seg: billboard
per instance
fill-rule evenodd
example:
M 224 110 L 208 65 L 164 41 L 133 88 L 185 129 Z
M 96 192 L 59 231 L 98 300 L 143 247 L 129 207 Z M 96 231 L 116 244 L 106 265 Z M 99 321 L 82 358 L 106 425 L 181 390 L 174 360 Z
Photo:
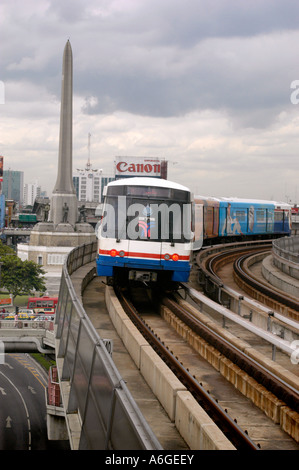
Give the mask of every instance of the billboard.
M 115 157 L 115 179 L 120 179 L 120 178 L 141 176 L 146 177 L 153 177 L 167 179 L 167 162 L 163 159 L 152 157 L 121 157 L 117 156 L 119 157 Z
M 0 229 L 2 230 L 5 226 L 5 217 L 6 213 L 5 200 L 5 196 L 6 195 L 2 194 L 0 196 Z

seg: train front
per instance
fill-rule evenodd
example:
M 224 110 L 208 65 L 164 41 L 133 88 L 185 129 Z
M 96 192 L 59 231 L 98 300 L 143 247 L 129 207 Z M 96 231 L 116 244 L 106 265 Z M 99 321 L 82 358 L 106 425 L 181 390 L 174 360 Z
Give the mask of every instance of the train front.
M 98 239 L 97 272 L 98 276 L 105 276 L 110 280 L 119 280 L 140 281 L 146 283 L 188 282 L 191 266 L 192 240 L 193 239 L 192 212 L 193 205 L 192 196 L 188 188 L 162 179 L 148 178 L 129 178 L 107 184 L 103 210 L 103 217 L 98 230 Z

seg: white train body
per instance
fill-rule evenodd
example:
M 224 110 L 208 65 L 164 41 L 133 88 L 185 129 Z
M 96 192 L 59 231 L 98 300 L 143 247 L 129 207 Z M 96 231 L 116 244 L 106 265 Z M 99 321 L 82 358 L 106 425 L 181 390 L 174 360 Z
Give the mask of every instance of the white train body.
M 98 230 L 98 252 L 96 262 L 98 276 L 105 276 L 109 278 L 115 278 L 119 276 L 132 280 L 140 280 L 146 282 L 166 281 L 184 282 L 188 281 L 191 267 L 192 242 L 193 238 L 192 215 L 193 204 L 192 195 L 189 189 L 181 185 L 166 180 L 154 178 L 137 177 L 118 180 L 110 183 L 106 186 L 102 220 Z

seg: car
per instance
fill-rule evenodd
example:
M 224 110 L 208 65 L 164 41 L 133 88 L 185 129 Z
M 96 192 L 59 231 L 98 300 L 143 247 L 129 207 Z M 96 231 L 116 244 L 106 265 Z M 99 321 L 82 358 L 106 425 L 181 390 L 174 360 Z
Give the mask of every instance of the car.
M 34 321 L 54 321 L 54 318 L 56 318 L 52 315 L 39 315 L 35 317 Z
M 34 320 L 36 317 L 36 315 L 34 315 L 22 312 L 19 312 L 18 316 L 18 320 Z
M 26 314 L 30 316 L 35 316 L 35 313 L 33 309 L 21 308 L 19 308 L 18 312 L 19 314 L 23 313 L 21 314 Z
M 36 316 L 34 315 L 29 315 L 26 313 L 22 313 L 22 312 L 18 314 L 17 317 L 18 320 L 34 320 Z M 6 319 L 4 320 L 16 320 L 16 315 L 14 314 L 10 314 L 4 318 Z
M 8 315 L 3 319 L 8 320 L 14 320 L 15 319 L 15 315 L 14 314 L 10 314 Z

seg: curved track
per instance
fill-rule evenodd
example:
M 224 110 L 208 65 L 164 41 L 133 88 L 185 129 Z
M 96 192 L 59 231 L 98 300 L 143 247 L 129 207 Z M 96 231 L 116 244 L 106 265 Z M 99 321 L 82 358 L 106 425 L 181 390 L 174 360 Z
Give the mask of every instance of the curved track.
M 124 309 L 132 321 L 138 329 L 144 336 L 154 349 L 197 400 L 210 417 L 216 422 L 219 427 L 233 443 L 238 450 L 258 450 L 259 446 L 253 443 L 246 433 L 241 430 L 237 424 L 218 404 L 187 370 L 183 366 L 181 363 L 147 325 L 142 319 L 135 307 L 128 298 L 123 290 L 119 290 L 117 293 Z M 168 299 L 163 299 L 163 303 L 168 304 Z
M 163 303 L 168 306 L 171 310 L 195 332 L 225 356 L 256 380 L 256 381 L 264 386 L 278 398 L 285 402 L 291 409 L 296 409 L 299 401 L 299 393 L 286 384 L 244 353 L 231 344 L 197 319 L 185 309 L 170 299 L 164 297 Z
M 286 313 L 291 318 L 299 322 L 299 301 L 293 297 L 275 288 L 265 281 L 264 283 L 255 277 L 247 266 L 247 262 L 251 255 L 252 254 L 245 254 L 234 261 L 234 273 L 237 284 L 242 286 L 242 288 L 255 298 L 261 301 L 261 294 L 264 302 L 272 308 L 279 310 L 281 310 L 281 306 L 287 307 Z
M 255 276 L 247 266 L 247 262 L 250 257 L 260 254 L 268 254 L 272 247 L 272 242 L 266 241 L 259 241 L 252 244 L 235 244 L 231 246 L 225 245 L 220 245 L 198 255 L 196 260 L 204 280 L 200 281 L 205 285 L 204 289 L 207 295 L 211 294 L 215 290 L 215 286 L 219 287 L 223 286 L 223 281 L 218 273 L 219 269 L 226 264 L 233 262 L 234 271 L 232 275 L 239 287 L 253 298 L 299 322 L 299 304 L 298 300 L 284 292 L 277 289 L 265 280 Z
M 236 422 L 232 419 L 191 374 L 171 352 L 144 321 L 139 313 L 128 298 L 123 290 L 118 293 L 123 307 L 133 322 L 146 338 L 155 350 L 163 359 L 198 401 L 199 403 L 222 430 L 230 439 L 237 449 L 258 449 L 259 445 L 254 443 L 248 436 L 247 432 L 240 429 Z M 174 298 L 164 297 L 160 301 L 201 337 L 233 362 L 243 369 L 256 380 L 291 407 L 296 406 L 299 398 L 298 393 L 250 359 L 243 353 L 231 345 L 225 340 L 204 325 L 187 310 L 177 303 Z

